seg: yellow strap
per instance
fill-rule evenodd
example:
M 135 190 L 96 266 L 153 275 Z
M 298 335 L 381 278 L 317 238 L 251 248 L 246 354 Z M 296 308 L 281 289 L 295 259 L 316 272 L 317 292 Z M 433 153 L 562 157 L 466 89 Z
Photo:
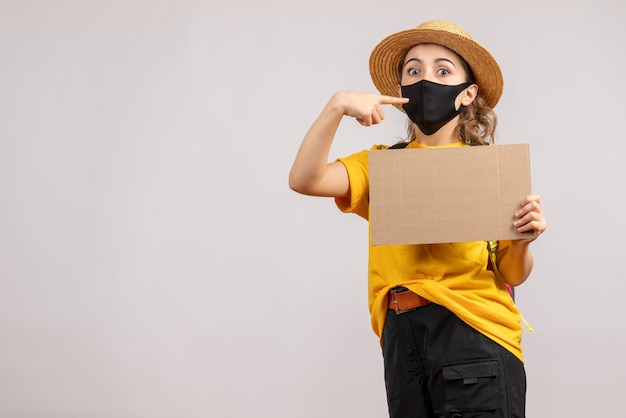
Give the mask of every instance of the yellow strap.
M 523 316 L 520 311 L 520 315 L 523 322 L 526 326 L 527 328 L 530 332 L 534 332 L 534 330 L 532 326 L 525 320 L 524 316 Z

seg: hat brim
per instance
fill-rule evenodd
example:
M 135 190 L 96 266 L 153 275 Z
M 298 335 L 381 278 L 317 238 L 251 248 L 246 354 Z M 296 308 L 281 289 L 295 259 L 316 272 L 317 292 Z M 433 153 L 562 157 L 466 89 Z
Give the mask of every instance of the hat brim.
M 372 51 L 369 62 L 370 74 L 374 84 L 381 94 L 398 97 L 399 74 L 398 70 L 401 59 L 405 56 L 409 49 L 418 44 L 435 44 L 443 46 L 453 51 L 463 58 L 469 65 L 475 77 L 475 81 L 479 88 L 479 94 L 484 98 L 486 105 L 493 109 L 502 95 L 503 87 L 503 79 L 501 70 L 494 57 L 483 47 L 472 39 L 443 30 L 413 28 L 393 34 L 382 40 Z M 398 109 L 403 110 L 401 105 L 395 105 Z

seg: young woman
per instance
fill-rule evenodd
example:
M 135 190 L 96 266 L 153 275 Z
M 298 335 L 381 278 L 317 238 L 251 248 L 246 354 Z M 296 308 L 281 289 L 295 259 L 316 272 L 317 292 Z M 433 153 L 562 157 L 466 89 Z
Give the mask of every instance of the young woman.
M 521 349 L 521 316 L 505 287 L 490 268 L 487 242 L 463 242 L 443 244 L 369 246 L 369 303 L 373 329 L 380 338 L 383 352 L 388 405 L 391 417 L 525 417 L 526 380 Z M 493 141 L 496 119 L 492 110 L 501 96 L 503 84 L 501 71 L 495 59 L 462 28 L 448 21 L 428 21 L 415 28 L 390 35 L 376 46 L 370 57 L 370 74 L 381 95 L 343 90 L 333 95 L 303 139 L 290 173 L 289 184 L 294 191 L 310 195 L 334 197 L 339 208 L 368 219 L 369 203 L 367 150 L 328 163 L 329 150 L 340 121 L 346 116 L 354 118 L 363 126 L 378 124 L 385 118 L 384 105 L 394 105 L 409 116 L 407 148 L 441 148 L 488 144 Z M 525 281 L 533 268 L 533 258 L 528 245 L 547 228 L 538 195 L 531 195 L 524 200 L 515 214 L 514 227 L 522 232 L 532 231 L 534 239 L 499 242 L 496 265 L 507 285 L 516 286 Z M 389 148 L 378 145 L 371 149 Z

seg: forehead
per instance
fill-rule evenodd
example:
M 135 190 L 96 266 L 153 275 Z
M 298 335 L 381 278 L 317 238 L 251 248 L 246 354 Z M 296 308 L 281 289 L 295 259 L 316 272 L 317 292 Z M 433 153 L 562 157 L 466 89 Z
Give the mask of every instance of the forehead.
M 463 63 L 463 59 L 455 52 L 443 46 L 435 44 L 419 44 L 410 48 L 406 54 L 403 63 L 406 63 L 407 59 L 416 58 L 423 60 L 435 60 L 440 58 L 444 58 L 449 60 L 456 64 Z

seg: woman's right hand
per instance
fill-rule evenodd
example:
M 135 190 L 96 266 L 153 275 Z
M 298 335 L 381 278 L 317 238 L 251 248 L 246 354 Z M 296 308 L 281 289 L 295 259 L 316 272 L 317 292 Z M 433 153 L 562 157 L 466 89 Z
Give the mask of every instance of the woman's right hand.
M 371 93 L 352 91 L 341 91 L 333 95 L 329 102 L 329 106 L 333 107 L 341 111 L 342 115 L 353 117 L 363 126 L 369 126 L 377 124 L 384 120 L 385 114 L 381 105 L 392 104 L 401 104 L 408 103 L 409 99 L 407 98 L 388 96 Z

